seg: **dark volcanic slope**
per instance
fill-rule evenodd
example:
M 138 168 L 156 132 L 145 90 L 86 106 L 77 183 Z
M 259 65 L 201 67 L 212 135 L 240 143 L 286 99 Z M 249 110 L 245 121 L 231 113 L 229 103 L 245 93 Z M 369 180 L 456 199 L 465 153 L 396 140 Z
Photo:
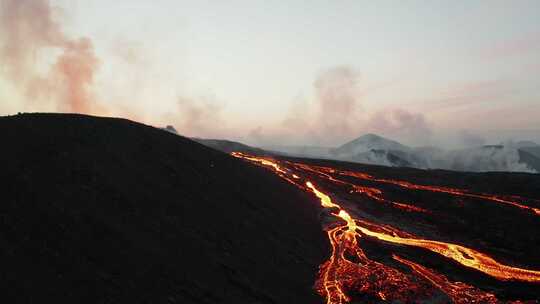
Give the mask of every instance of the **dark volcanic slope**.
M 316 199 L 299 191 L 267 170 L 259 168 L 184 138 L 150 127 L 125 120 L 61 114 L 26 114 L 0 118 L 0 149 L 2 193 L 0 204 L 0 258 L 2 297 L 6 303 L 54 302 L 77 303 L 313 303 L 320 300 L 312 289 L 318 266 L 326 257 L 329 251 L 326 238 L 318 224 Z

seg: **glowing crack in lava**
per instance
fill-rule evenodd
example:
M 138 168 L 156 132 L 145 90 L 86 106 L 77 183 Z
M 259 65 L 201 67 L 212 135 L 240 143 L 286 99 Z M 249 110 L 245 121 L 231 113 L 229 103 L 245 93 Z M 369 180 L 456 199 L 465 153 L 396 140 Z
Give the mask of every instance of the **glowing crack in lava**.
M 465 267 L 476 270 L 501 281 L 515 281 L 540 283 L 540 271 L 526 269 L 504 265 L 488 255 L 465 246 L 439 241 L 420 238 L 410 233 L 404 232 L 388 225 L 383 225 L 354 217 L 337 202 L 306 178 L 309 174 L 335 185 L 351 187 L 357 190 L 356 185 L 336 179 L 329 174 L 337 172 L 330 167 L 323 170 L 319 167 L 296 163 L 285 162 L 265 157 L 261 157 L 235 152 L 231 155 L 270 169 L 281 177 L 301 189 L 313 193 L 319 200 L 321 205 L 334 219 L 334 226 L 328 228 L 327 232 L 332 251 L 329 259 L 320 266 L 319 275 L 315 285 L 316 291 L 326 299 L 326 304 L 339 304 L 351 302 L 351 294 L 367 295 L 386 301 L 396 301 L 402 303 L 409 303 L 429 299 L 438 291 L 443 293 L 454 303 L 496 303 L 500 301 L 492 294 L 463 283 L 450 281 L 444 276 L 424 266 L 396 255 L 391 255 L 394 261 L 409 268 L 412 273 L 406 273 L 398 269 L 373 260 L 367 257 L 362 248 L 360 240 L 366 237 L 373 241 L 422 248 L 454 261 Z M 347 175 L 355 175 L 382 183 L 390 183 L 413 189 L 427 190 L 428 186 L 416 185 L 406 182 L 374 178 L 366 174 L 346 171 Z M 435 190 L 460 196 L 464 195 L 491 200 L 498 196 L 478 195 L 460 190 L 439 187 Z M 367 196 L 377 201 L 386 201 L 381 190 L 367 187 L 368 190 L 362 189 Z

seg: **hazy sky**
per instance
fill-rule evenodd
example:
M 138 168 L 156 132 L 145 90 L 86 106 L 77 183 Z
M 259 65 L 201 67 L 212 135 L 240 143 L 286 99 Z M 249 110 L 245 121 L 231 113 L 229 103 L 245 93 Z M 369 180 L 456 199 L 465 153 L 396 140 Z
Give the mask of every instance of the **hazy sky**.
M 376 132 L 410 144 L 470 143 L 510 138 L 540 140 L 540 1 L 226 1 L 50 0 L 1 0 L 0 42 L 4 50 L 0 60 L 0 115 L 23 111 L 80 111 L 104 115 L 125 116 L 155 125 L 172 124 L 182 133 L 190 136 L 225 137 L 255 143 L 337 144 L 367 132 Z M 61 34 L 52 35 L 36 16 L 53 22 Z M 72 108 L 54 102 L 63 97 Z M 33 50 L 26 57 L 15 55 L 26 50 Z M 87 37 L 88 45 L 78 40 Z M 82 100 L 76 91 L 83 90 Z

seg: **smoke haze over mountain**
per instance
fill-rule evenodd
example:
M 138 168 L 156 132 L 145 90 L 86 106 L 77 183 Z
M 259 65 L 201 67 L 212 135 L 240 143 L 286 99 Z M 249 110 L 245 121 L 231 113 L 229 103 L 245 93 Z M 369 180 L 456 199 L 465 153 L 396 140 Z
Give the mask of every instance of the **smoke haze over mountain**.
M 233 139 L 256 145 L 284 145 L 337 146 L 364 133 L 376 133 L 415 146 L 436 145 L 453 149 L 478 146 L 508 140 L 540 140 L 539 133 L 536 73 L 538 30 L 535 25 L 523 33 L 493 37 L 481 43 L 470 45 L 462 41 L 467 52 L 492 55 L 472 58 L 459 56 L 459 52 L 451 48 L 433 49 L 424 45 L 426 32 L 419 41 L 401 39 L 419 31 L 405 27 L 394 28 L 396 19 L 407 25 L 410 15 L 394 7 L 388 20 L 383 16 L 375 22 L 383 32 L 374 35 L 369 18 L 344 18 L 327 25 L 328 29 L 313 28 L 313 32 L 305 24 L 327 24 L 321 12 L 338 11 L 345 16 L 368 14 L 371 8 L 358 4 L 347 4 L 340 8 L 333 4 L 312 4 L 312 11 L 297 3 L 272 15 L 260 6 L 250 6 L 248 19 L 240 18 L 227 7 L 214 7 L 221 13 L 211 18 L 205 14 L 212 11 L 202 3 L 153 6 L 134 1 L 130 16 L 117 17 L 125 10 L 124 3 L 112 5 L 101 0 L 92 3 L 61 0 L 0 0 L 0 114 L 11 114 L 25 111 L 70 112 L 126 117 L 153 125 L 175 125 L 180 133 L 189 136 Z M 531 10 L 518 3 L 504 12 L 524 20 L 537 20 Z M 506 25 L 498 22 L 496 10 L 486 22 L 499 30 L 489 32 L 505 33 Z M 444 40 L 464 34 L 452 27 L 434 35 Z M 352 30 L 372 39 L 352 39 L 347 34 Z M 472 7 L 471 14 L 481 19 L 486 8 L 477 11 Z M 380 45 L 378 36 L 397 45 Z M 246 27 L 247 19 L 262 21 Z M 285 30 L 264 24 L 284 24 Z M 447 7 L 444 13 L 462 15 Z M 366 24 L 358 25 L 353 20 L 364 20 Z M 140 20 L 154 20 L 148 25 Z M 427 22 L 432 16 L 423 16 Z M 450 60 L 454 53 L 457 61 Z M 502 55 L 504 62 L 497 61 Z M 242 30 L 253 27 L 253 31 Z
M 539 146 L 535 143 L 530 141 L 516 142 L 509 141 L 495 145 L 476 145 L 479 141 L 475 141 L 475 146 L 462 149 L 454 149 L 450 150 L 437 147 L 411 147 L 389 139 L 373 134 L 366 134 L 335 148 L 300 146 L 270 146 L 268 149 L 282 152 L 291 155 L 302 157 L 331 159 L 386 166 L 401 167 L 412 167 L 424 169 L 445 169 L 449 170 L 481 172 L 492 171 L 503 171 L 536 173 L 540 172 L 540 157 L 536 152 Z M 528 154 L 524 156 L 524 152 Z

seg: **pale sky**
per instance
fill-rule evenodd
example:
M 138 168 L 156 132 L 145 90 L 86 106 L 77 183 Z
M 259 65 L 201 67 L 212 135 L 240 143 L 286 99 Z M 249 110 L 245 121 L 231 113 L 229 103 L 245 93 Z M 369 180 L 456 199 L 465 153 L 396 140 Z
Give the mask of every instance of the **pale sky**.
M 255 143 L 337 144 L 367 132 L 376 132 L 410 144 L 455 143 L 457 134 L 468 133 L 487 138 L 489 142 L 510 138 L 540 140 L 540 1 L 263 1 L 91 0 L 51 0 L 54 20 L 60 24 L 63 32 L 71 38 L 87 37 L 92 41 L 99 63 L 90 86 L 95 102 L 115 109 L 111 114 L 130 117 L 152 124 L 172 124 L 188 136 L 224 137 Z M 29 101 L 10 77 L 0 74 L 0 114 L 10 114 L 20 111 L 56 111 Z M 35 55 L 36 64 L 46 71 L 58 55 L 53 48 Z M 343 89 L 352 91 L 345 97 L 332 93 L 326 104 L 321 93 L 342 88 L 343 77 L 355 79 Z M 337 69 L 338 80 L 318 91 L 315 82 Z M 343 102 L 339 98 L 348 98 L 346 112 L 328 113 L 334 111 L 321 105 Z M 392 115 L 403 110 L 417 118 L 400 120 Z M 330 120 L 323 129 L 318 123 L 326 117 Z M 338 116 L 344 113 L 348 116 L 342 126 Z M 0 65 L 9 65 L 9 60 L 1 58 Z M 31 2 L 48 2 L 44 0 L 24 0 Z

